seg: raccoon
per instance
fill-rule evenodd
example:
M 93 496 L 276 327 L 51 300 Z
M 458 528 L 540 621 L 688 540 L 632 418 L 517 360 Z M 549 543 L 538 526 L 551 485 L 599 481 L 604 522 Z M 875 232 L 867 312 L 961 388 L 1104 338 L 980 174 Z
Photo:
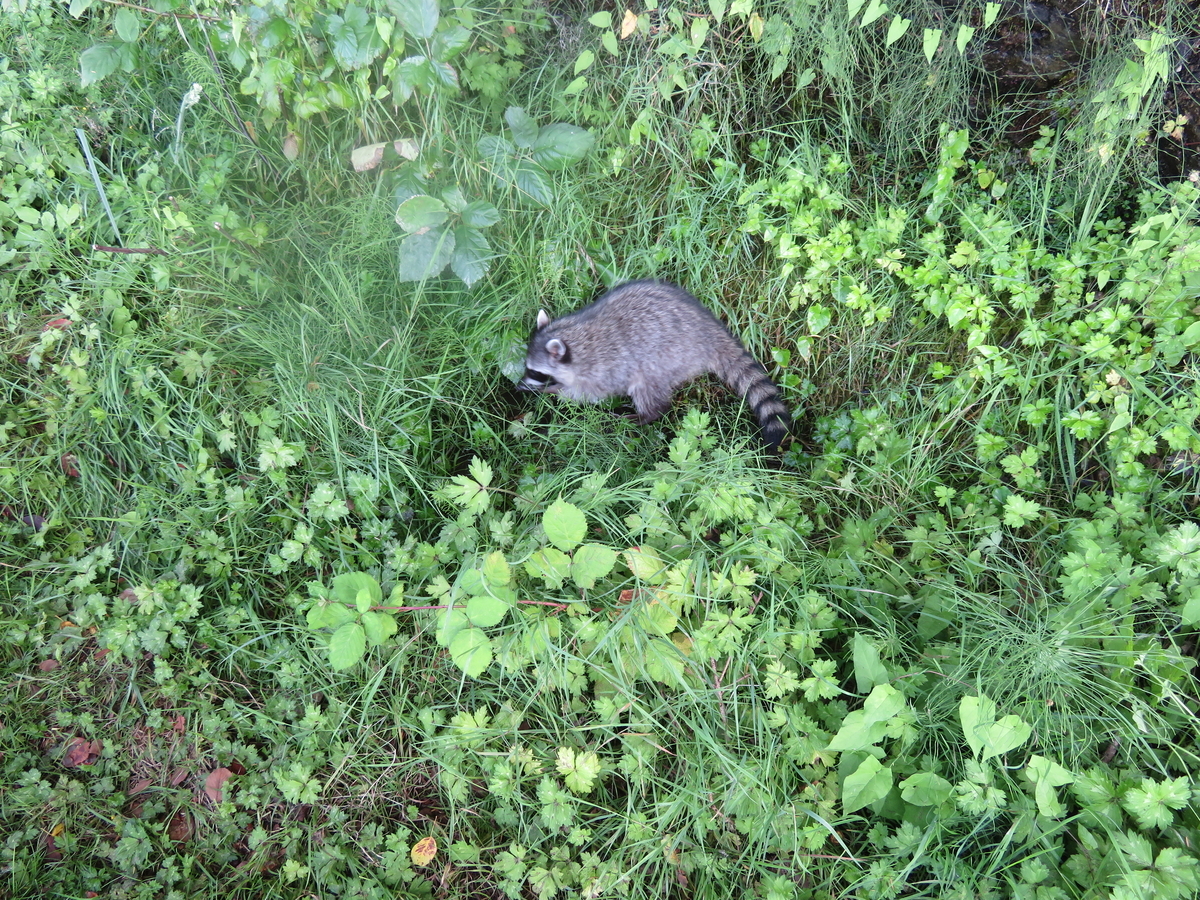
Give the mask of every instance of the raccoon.
M 525 390 L 560 394 L 574 400 L 594 402 L 616 396 L 629 396 L 642 424 L 655 421 L 669 409 L 675 388 L 704 373 L 714 373 L 747 401 L 760 423 L 765 445 L 776 451 L 788 433 L 790 419 L 778 388 L 736 337 L 690 294 L 676 285 L 646 280 L 628 283 L 610 290 L 586 307 L 552 322 L 543 309 L 539 311 L 536 328 L 528 344 L 525 373 L 519 387 Z

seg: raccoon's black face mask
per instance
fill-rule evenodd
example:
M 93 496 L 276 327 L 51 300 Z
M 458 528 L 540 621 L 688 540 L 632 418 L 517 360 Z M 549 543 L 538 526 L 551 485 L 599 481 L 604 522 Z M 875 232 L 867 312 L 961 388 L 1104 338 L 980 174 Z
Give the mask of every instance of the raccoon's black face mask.
M 525 391 L 553 393 L 559 386 L 552 376 L 526 367 L 523 378 L 517 385 L 518 389 Z

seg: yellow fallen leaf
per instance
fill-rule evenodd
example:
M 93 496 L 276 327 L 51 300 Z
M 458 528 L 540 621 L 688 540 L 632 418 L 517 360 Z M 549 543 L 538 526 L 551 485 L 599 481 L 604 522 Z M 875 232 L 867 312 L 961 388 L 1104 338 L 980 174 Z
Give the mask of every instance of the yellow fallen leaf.
M 429 865 L 435 857 L 437 852 L 437 847 L 436 840 L 430 835 L 419 840 L 411 849 L 410 854 L 412 862 L 415 866 L 422 867 Z
M 622 40 L 626 39 L 635 30 L 637 23 L 637 16 L 631 10 L 626 9 L 621 23 L 620 36 Z

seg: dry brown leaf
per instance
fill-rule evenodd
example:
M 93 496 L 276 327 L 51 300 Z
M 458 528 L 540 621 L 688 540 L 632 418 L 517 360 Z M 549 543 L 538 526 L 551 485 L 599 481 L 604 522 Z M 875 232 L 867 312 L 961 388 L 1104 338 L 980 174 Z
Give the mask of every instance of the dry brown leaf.
M 626 39 L 635 29 L 637 25 L 637 16 L 630 9 L 626 9 L 621 25 L 620 36 L 622 40 Z
M 127 796 L 133 796 L 147 789 L 152 783 L 152 779 L 141 779 L 133 784 L 127 791 Z
M 68 767 L 75 767 L 94 764 L 98 760 L 103 747 L 101 740 L 90 741 L 82 737 L 74 737 L 68 742 L 66 752 L 63 758 L 63 766 Z
M 297 136 L 294 132 L 290 132 L 283 140 L 282 151 L 286 159 L 293 161 L 297 159 L 299 155 L 299 140 Z
M 41 661 L 38 666 L 39 670 L 43 672 L 48 672 L 58 668 L 60 664 L 56 659 L 47 659 Z
M 177 843 L 181 843 L 190 839 L 193 833 L 193 827 L 191 819 L 186 812 L 181 810 L 175 813 L 168 825 L 167 832 L 169 839 Z
M 233 774 L 231 770 L 222 766 L 209 773 L 205 780 L 204 792 L 209 799 L 214 805 L 222 802 L 223 796 L 222 788 L 224 784 Z

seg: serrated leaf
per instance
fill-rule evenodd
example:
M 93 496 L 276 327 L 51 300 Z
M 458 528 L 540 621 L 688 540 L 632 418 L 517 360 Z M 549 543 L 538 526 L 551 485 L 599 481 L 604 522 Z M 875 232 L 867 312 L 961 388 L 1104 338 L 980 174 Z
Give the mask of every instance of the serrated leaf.
M 635 578 L 650 584 L 660 584 L 665 578 L 665 565 L 656 550 L 652 546 L 630 547 L 623 554 L 627 564 Z
M 382 590 L 375 578 L 364 572 L 341 573 L 332 579 L 330 592 L 332 596 L 343 603 L 356 603 L 361 592 L 365 592 L 368 598 L 367 607 L 379 603 L 382 599 Z
M 428 94 L 432 92 L 434 84 L 432 61 L 422 55 L 407 57 L 397 65 L 393 78 L 392 90 L 396 98 L 402 102 L 406 102 L 413 94 L 415 90 L 419 89 Z
M 883 766 L 874 756 L 867 755 L 855 771 L 845 779 L 842 792 L 843 812 L 848 814 L 883 799 L 891 789 L 893 782 L 893 775 L 891 769 Z
M 439 618 L 437 631 L 434 637 L 440 646 L 448 647 L 456 635 L 465 628 L 469 628 L 471 623 L 467 616 L 465 609 L 451 607 L 446 609 Z
M 894 16 L 890 22 L 885 42 L 885 46 L 890 46 L 900 39 L 909 29 L 911 25 L 911 19 Z
M 455 241 L 453 233 L 444 228 L 436 228 L 422 233 L 409 235 L 401 243 L 399 253 L 398 276 L 401 281 L 419 281 L 424 279 L 437 277 L 451 261 L 455 246 Z
M 364 630 L 365 637 L 372 646 L 380 646 L 397 633 L 398 629 L 397 623 L 391 614 L 380 611 L 369 611 L 362 614 L 361 620 Z
M 452 270 L 469 288 L 487 274 L 493 255 L 486 236 L 476 228 L 463 224 L 454 229 L 454 250 L 450 264 Z
M 336 629 L 355 619 L 354 612 L 341 603 L 334 602 L 332 603 L 320 603 L 310 608 L 306 617 L 306 621 L 310 629 L 315 630 L 326 628 Z
M 570 573 L 572 561 L 565 553 L 553 547 L 546 547 L 534 552 L 525 563 L 525 571 L 530 577 L 543 578 L 547 588 L 560 589 Z
M 593 146 L 594 138 L 590 133 L 579 127 L 565 123 L 553 123 L 542 128 L 532 146 L 532 158 L 547 170 L 556 171 L 564 169 L 584 158 Z
M 513 143 L 499 135 L 484 135 L 477 141 L 477 149 L 484 162 L 494 167 L 501 166 L 513 157 L 516 151 Z
M 360 614 L 368 612 L 372 605 L 372 600 L 370 592 L 364 589 L 359 591 L 355 600 L 355 606 Z
M 396 17 L 407 34 L 420 39 L 427 39 L 434 35 L 439 19 L 439 9 L 437 0 L 386 0 L 386 6 Z
M 496 587 L 508 585 L 511 580 L 511 573 L 509 565 L 503 554 L 498 551 L 493 551 L 486 556 L 482 568 L 482 573 L 485 581 L 490 585 Z
M 576 752 L 569 748 L 559 748 L 556 761 L 556 767 L 567 788 L 575 794 L 589 794 L 594 788 L 602 769 L 602 763 L 598 754 L 593 751 Z
M 80 59 L 81 83 L 82 87 L 86 87 L 101 80 L 117 69 L 121 58 L 119 47 L 114 43 L 107 42 L 94 45 L 82 52 Z
M 575 552 L 571 564 L 571 575 L 576 584 L 582 589 L 589 590 L 594 587 L 596 581 L 609 574 L 617 560 L 617 553 L 609 547 L 593 543 L 581 545 Z
M 534 163 L 523 159 L 512 168 L 512 180 L 521 199 L 544 206 L 549 206 L 552 199 L 552 193 L 544 178 L 543 170 Z
M 532 146 L 538 135 L 538 127 L 535 120 L 528 115 L 522 107 L 510 106 L 505 111 L 504 117 L 512 135 L 513 143 L 519 148 L 528 148 Z
M 384 45 L 370 17 L 365 10 L 354 4 L 349 4 L 341 15 L 332 12 L 326 16 L 324 29 L 335 60 L 341 69 L 350 71 L 366 67 L 383 51 Z
M 510 603 L 499 597 L 488 595 L 482 595 L 469 598 L 466 604 L 466 615 L 472 626 L 481 627 L 491 627 L 502 621 L 507 615 L 511 607 Z
M 472 678 L 477 678 L 486 670 L 492 659 L 492 643 L 488 636 L 478 628 L 467 628 L 458 632 L 450 643 L 449 650 L 453 662 L 467 675 Z
M 330 637 L 328 651 L 330 664 L 336 670 L 348 669 L 360 661 L 365 653 L 366 647 L 366 638 L 364 628 L 358 621 L 347 623 L 338 628 Z
M 578 508 L 560 497 L 545 510 L 542 521 L 543 529 L 548 540 L 561 551 L 569 552 L 581 543 L 586 533 L 586 518 Z
M 469 46 L 472 36 L 469 30 L 460 26 L 455 26 L 439 32 L 435 35 L 431 47 L 431 51 L 434 59 L 440 62 L 448 62 Z
M 648 633 L 665 636 L 671 634 L 676 628 L 678 624 L 678 615 L 663 599 L 661 593 L 656 593 L 638 607 L 635 618 L 638 626 Z
M 500 219 L 500 213 L 494 205 L 485 201 L 478 200 L 470 203 L 463 208 L 461 213 L 463 224 L 473 228 L 487 228 L 497 223 Z
M 450 213 L 443 201 L 426 194 L 421 194 L 412 197 L 401 203 L 395 215 L 395 221 L 407 232 L 412 233 L 435 227 L 447 221 Z

